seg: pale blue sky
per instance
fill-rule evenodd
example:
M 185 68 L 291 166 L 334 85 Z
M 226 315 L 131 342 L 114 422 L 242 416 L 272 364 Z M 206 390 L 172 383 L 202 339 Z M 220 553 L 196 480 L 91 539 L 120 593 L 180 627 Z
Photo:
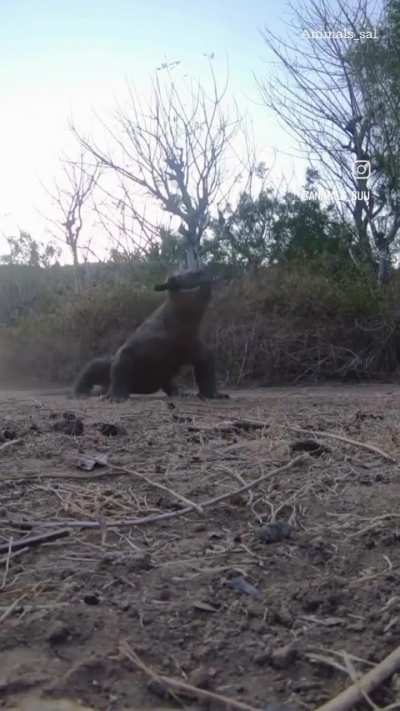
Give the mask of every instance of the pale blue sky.
M 86 130 L 90 130 L 93 110 L 101 114 L 112 109 L 126 81 L 132 81 L 143 92 L 156 67 L 164 60 L 181 60 L 183 70 L 192 76 L 202 78 L 207 68 L 203 53 L 215 52 L 214 71 L 223 79 L 227 60 L 229 64 L 230 88 L 241 109 L 253 117 L 257 142 L 269 158 L 272 149 L 288 150 L 289 142 L 284 133 L 273 125 L 272 117 L 261 104 L 253 73 L 261 77 L 269 70 L 267 60 L 271 60 L 259 32 L 266 25 L 279 33 L 283 29 L 282 20 L 288 14 L 284 0 L 195 0 L 148 0 L 143 2 L 129 0 L 0 0 L 0 42 L 2 59 L 0 67 L 0 232 L 11 232 L 18 225 L 42 239 L 45 223 L 36 210 L 47 212 L 49 208 L 40 186 L 40 180 L 49 185 L 56 174 L 58 155 L 72 147 L 67 125 L 70 114 Z M 279 169 L 292 170 L 292 161 L 281 153 L 279 160 Z

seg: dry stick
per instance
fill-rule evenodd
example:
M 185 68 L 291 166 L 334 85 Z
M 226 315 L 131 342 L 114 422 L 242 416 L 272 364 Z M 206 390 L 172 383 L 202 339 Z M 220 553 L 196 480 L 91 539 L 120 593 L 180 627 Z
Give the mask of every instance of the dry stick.
M 257 420 L 241 419 L 234 420 L 228 420 L 219 422 L 209 425 L 205 425 L 201 424 L 197 425 L 193 424 L 188 426 L 188 431 L 193 432 L 230 432 L 233 430 L 241 429 L 247 431 L 266 429 L 270 427 L 268 423 Z
M 373 452 L 392 462 L 393 463 L 397 463 L 397 460 L 387 453 L 374 445 L 362 442 L 339 435 L 322 431 L 317 431 L 304 429 L 296 427 L 289 426 L 289 429 L 298 433 L 330 438 L 368 450 Z
M 289 469 L 297 464 L 302 463 L 310 459 L 309 454 L 296 456 L 285 465 L 270 472 L 235 490 L 208 500 L 200 505 L 203 510 L 221 502 L 229 499 L 258 486 L 268 479 Z M 105 525 L 110 528 L 114 528 L 138 525 L 144 525 L 185 515 L 194 510 L 193 504 L 177 511 L 154 515 L 141 518 L 130 518 L 114 522 L 107 522 Z M 53 527 L 58 524 L 70 528 L 99 528 L 99 523 L 91 521 L 54 521 L 52 522 L 40 522 L 40 527 Z
M 5 611 L 0 617 L 0 624 L 6 620 L 22 600 L 28 596 L 25 592 L 24 594 L 17 598 Z
M 400 647 L 399 647 L 372 669 L 365 674 L 347 689 L 330 701 L 317 708 L 315 711 L 348 711 L 351 707 L 365 699 L 365 695 L 373 691 L 382 683 L 400 669 Z
M 42 473 L 23 476 L 21 477 L 10 477 L 6 478 L 0 477 L 0 483 L 17 483 L 25 481 L 35 481 L 45 479 L 66 479 L 74 481 L 96 480 L 101 478 L 113 476 L 120 476 L 127 473 L 126 471 L 112 471 L 108 470 L 103 472 L 79 473 L 74 474 L 70 473 Z
M 112 465 L 112 469 L 117 471 L 121 473 L 125 473 L 136 477 L 144 481 L 151 486 L 159 489 L 163 491 L 168 493 L 168 494 L 196 510 L 199 514 L 203 513 L 202 507 L 194 502 L 188 499 L 174 490 L 158 482 L 153 481 L 143 474 L 141 474 L 129 468 L 117 466 Z
M 21 437 L 16 439 L 10 440 L 0 445 L 0 451 L 4 450 L 9 447 L 22 441 Z
M 357 685 L 359 677 L 357 672 L 355 666 L 352 661 L 349 654 L 344 649 L 343 653 L 343 657 L 346 669 L 347 672 L 352 682 Z M 361 690 L 363 698 L 363 700 L 367 702 L 370 707 L 378 711 L 378 707 L 372 700 L 366 691 Z
M 11 561 L 12 560 L 26 552 L 26 551 L 30 549 L 27 548 L 21 548 L 21 549 L 2 558 L 0 558 L 0 566 L 7 563 L 7 560 Z
M 12 551 L 13 537 L 10 537 L 8 545 L 8 549 L 5 563 L 5 567 L 2 584 L 1 587 L 2 591 L 5 588 L 9 571 L 10 561 Z
M 242 702 L 236 701 L 226 696 L 199 688 L 179 680 L 157 674 L 152 670 L 141 660 L 133 649 L 126 643 L 120 644 L 120 650 L 133 664 L 141 669 L 147 676 L 156 681 L 178 691 L 185 692 L 191 696 L 210 701 L 217 701 L 224 704 L 227 707 L 241 711 L 261 711 L 260 707 L 257 708 Z
M 246 483 L 247 483 L 239 473 L 234 471 L 228 467 L 220 464 L 215 468 L 223 471 L 232 477 L 236 479 L 237 482 L 242 485 L 246 485 Z M 250 492 L 248 503 L 251 504 L 252 502 L 252 492 Z
M 32 547 L 39 544 L 49 542 L 70 535 L 70 530 L 65 528 L 64 529 L 29 537 L 17 540 L 10 539 L 9 543 L 0 545 L 0 554 L 4 553 L 8 553 L 8 558 L 12 550 L 13 551 L 18 550 L 23 548 Z

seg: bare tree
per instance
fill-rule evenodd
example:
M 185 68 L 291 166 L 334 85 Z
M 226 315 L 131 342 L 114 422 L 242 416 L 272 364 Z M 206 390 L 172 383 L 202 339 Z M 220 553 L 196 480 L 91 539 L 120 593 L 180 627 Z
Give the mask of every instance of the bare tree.
M 98 185 L 98 198 L 94 202 L 94 210 L 98 224 L 103 232 L 107 236 L 111 253 L 117 253 L 128 262 L 139 258 L 144 259 L 155 250 L 159 242 L 160 232 L 161 227 L 147 216 L 145 203 L 140 210 L 129 189 L 128 181 L 121 176 L 117 176 L 118 180 L 111 189 L 102 184 Z
M 83 213 L 93 195 L 93 191 L 98 184 L 100 169 L 97 164 L 91 165 L 82 151 L 78 161 L 74 162 L 64 159 L 62 163 L 63 175 L 62 185 L 59 181 L 55 181 L 55 189 L 47 191 L 56 209 L 57 216 L 53 218 L 48 218 L 52 225 L 52 230 L 54 237 L 65 244 L 71 252 L 74 268 L 76 290 L 79 291 L 81 286 L 80 263 L 80 252 L 93 253 L 89 239 L 85 245 L 81 244 L 84 221 Z
M 390 199 L 382 192 L 382 168 L 379 164 L 378 154 L 382 152 L 382 140 L 385 145 L 384 151 L 391 153 L 395 136 L 379 132 L 380 148 L 376 131 L 378 118 L 371 99 L 370 75 L 366 70 L 363 51 L 369 41 L 369 62 L 377 44 L 373 45 L 380 20 L 376 15 L 374 0 L 310 0 L 305 7 L 292 7 L 294 18 L 292 41 L 283 41 L 266 29 L 262 35 L 284 71 L 284 77 L 277 76 L 261 85 L 264 100 L 302 144 L 311 166 L 317 167 L 322 178 L 322 185 L 330 190 L 342 208 L 344 217 L 351 213 L 356 228 L 359 252 L 372 265 L 377 253 L 382 279 L 382 260 L 387 259 L 388 247 L 394 239 L 400 227 L 397 190 L 394 185 Z M 390 226 L 389 231 L 383 236 L 381 227 L 383 215 Z M 381 105 L 381 117 L 386 108 Z
M 370 136 L 370 151 L 374 185 L 372 198 L 369 202 L 369 207 L 375 208 L 375 219 L 370 219 L 370 228 L 379 259 L 379 270 L 378 275 L 380 283 L 387 281 L 390 273 L 391 259 L 391 252 L 398 242 L 400 223 L 400 83 L 399 79 L 400 63 L 399 39 L 400 41 L 399 8 L 397 0 L 389 0 L 385 4 L 383 19 L 375 33 L 377 40 L 369 43 L 365 42 L 355 46 L 351 54 L 351 60 L 361 93 L 365 109 L 365 114 L 369 117 L 371 125 Z
M 179 91 L 168 66 L 159 67 L 165 73 L 155 75 L 150 103 L 143 109 L 137 95 L 130 91 L 130 109 L 126 111 L 118 110 L 116 128 L 105 127 L 115 150 L 108 152 L 91 141 L 82 137 L 73 126 L 74 131 L 84 149 L 96 159 L 101 167 L 108 168 L 122 180 L 116 202 L 119 208 L 119 225 L 124 232 L 128 215 L 141 229 L 149 244 L 156 237 L 164 213 L 169 215 L 177 232 L 184 240 L 187 265 L 191 269 L 199 264 L 199 248 L 201 239 L 210 221 L 210 209 L 218 199 L 222 199 L 226 176 L 224 158 L 239 125 L 238 119 L 230 121 L 222 110 L 227 86 L 220 91 L 211 68 L 211 95 L 199 84 L 190 86 L 189 91 Z M 143 200 L 152 198 L 152 207 L 143 214 Z

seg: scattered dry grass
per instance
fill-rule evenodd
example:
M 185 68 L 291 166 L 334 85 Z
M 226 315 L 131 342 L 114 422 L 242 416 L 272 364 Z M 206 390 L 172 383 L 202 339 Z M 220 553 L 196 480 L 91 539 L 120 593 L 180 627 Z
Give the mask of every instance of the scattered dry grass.
M 94 400 L 79 403 L 42 395 L 2 398 L 19 443 L 0 451 L 0 543 L 6 546 L 0 561 L 0 648 L 3 658 L 25 645 L 34 650 L 38 666 L 53 679 L 39 684 L 40 689 L 65 694 L 59 671 L 54 667 L 47 637 L 53 624 L 63 624 L 71 631 L 66 653 L 81 669 L 68 684 L 69 694 L 100 710 L 107 707 L 112 692 L 118 696 L 115 708 L 154 708 L 152 692 L 146 690 L 143 679 L 122 663 L 124 655 L 160 670 L 159 677 L 191 691 L 193 673 L 204 664 L 209 673 L 208 702 L 219 695 L 233 699 L 237 708 L 262 708 L 268 702 L 285 701 L 312 708 L 333 698 L 356 675 L 376 664 L 394 648 L 400 625 L 398 529 L 400 496 L 398 486 L 400 447 L 397 399 L 388 389 L 361 388 L 235 393 L 231 401 L 206 404 L 193 399 L 175 401 L 172 409 L 164 397 L 135 398 L 120 406 Z M 71 409 L 85 424 L 84 436 L 73 438 L 51 430 L 53 415 Z M 102 660 L 104 678 L 113 677 L 111 692 L 100 673 L 94 688 L 80 664 L 84 650 Z M 14 543 L 47 531 L 70 529 L 67 538 L 14 551 Z M 80 471 L 75 464 L 82 452 L 108 454 L 109 467 L 87 472 Z M 267 525 L 285 522 L 291 534 L 266 546 L 259 532 Z M 296 659 L 281 668 L 274 663 L 274 650 L 295 643 Z M 396 692 L 386 683 L 373 701 L 380 708 L 394 703 Z M 98 421 L 124 426 L 126 433 L 108 439 L 99 433 Z M 292 451 L 311 439 L 324 445 L 322 451 Z M 6 663 L 5 678 L 16 679 Z

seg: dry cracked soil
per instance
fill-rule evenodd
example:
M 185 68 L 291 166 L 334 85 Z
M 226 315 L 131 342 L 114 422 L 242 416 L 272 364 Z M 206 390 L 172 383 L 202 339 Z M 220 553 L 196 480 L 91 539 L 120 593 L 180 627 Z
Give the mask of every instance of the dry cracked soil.
M 395 385 L 364 385 L 276 388 L 232 391 L 230 399 L 204 403 L 192 397 L 170 400 L 163 396 L 135 397 L 116 405 L 95 397 L 80 401 L 53 391 L 0 391 L 0 709 L 58 711 L 84 708 L 99 711 L 236 708 L 273 711 L 313 709 L 332 699 L 396 648 L 400 633 L 400 389 Z M 393 676 L 371 694 L 371 701 L 381 708 L 400 701 L 400 674 Z M 358 709 L 370 709 L 367 698 Z

